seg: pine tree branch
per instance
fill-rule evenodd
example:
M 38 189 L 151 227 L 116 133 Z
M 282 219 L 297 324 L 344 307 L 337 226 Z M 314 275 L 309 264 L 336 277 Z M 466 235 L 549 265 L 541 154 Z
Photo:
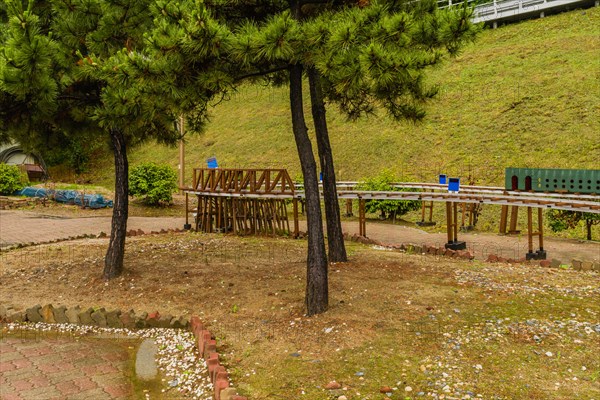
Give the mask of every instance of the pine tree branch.
M 240 81 L 248 78 L 262 76 L 270 74 L 276 72 L 287 70 L 289 66 L 287 65 L 283 65 L 285 66 L 278 66 L 270 69 L 247 74 L 236 78 L 235 81 L 238 82 Z

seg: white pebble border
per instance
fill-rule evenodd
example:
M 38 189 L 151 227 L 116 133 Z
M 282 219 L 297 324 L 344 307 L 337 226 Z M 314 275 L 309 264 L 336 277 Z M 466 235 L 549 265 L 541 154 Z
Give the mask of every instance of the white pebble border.
M 209 379 L 206 363 L 197 353 L 194 336 L 190 331 L 162 328 L 154 328 L 139 330 L 134 330 L 119 328 L 105 328 L 68 324 L 24 323 L 9 323 L 5 325 L 8 331 L 28 330 L 34 332 L 56 332 L 65 334 L 82 336 L 91 335 L 107 335 L 124 336 L 134 339 L 154 339 L 157 347 L 157 364 L 159 369 L 168 382 L 166 386 L 175 388 L 185 397 L 197 400 L 212 400 L 213 386 Z M 146 399 L 150 398 L 150 394 L 146 394 Z M 163 388 L 163 392 L 169 389 Z

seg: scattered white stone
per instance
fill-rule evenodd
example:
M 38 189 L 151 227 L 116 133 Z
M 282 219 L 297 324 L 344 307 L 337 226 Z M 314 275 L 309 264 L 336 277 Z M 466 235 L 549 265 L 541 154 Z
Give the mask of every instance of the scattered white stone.
M 549 351 L 548 350 L 545 354 L 546 356 L 551 357 L 553 356 L 553 353 Z
M 406 392 L 411 392 L 413 390 L 412 387 L 408 386 L 406 386 L 405 389 Z

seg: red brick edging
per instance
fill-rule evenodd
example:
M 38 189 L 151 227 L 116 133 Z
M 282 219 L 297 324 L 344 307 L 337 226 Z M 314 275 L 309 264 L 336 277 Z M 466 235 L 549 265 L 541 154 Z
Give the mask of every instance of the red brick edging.
M 216 347 L 216 341 L 211 333 L 204 326 L 204 325 L 198 316 L 192 316 L 190 323 L 191 329 L 195 337 L 199 355 L 206 361 L 209 376 L 214 388 L 213 398 L 216 400 L 247 400 L 247 397 L 239 396 L 234 388 L 230 386 L 229 376 L 224 366 L 219 363 L 219 356 Z

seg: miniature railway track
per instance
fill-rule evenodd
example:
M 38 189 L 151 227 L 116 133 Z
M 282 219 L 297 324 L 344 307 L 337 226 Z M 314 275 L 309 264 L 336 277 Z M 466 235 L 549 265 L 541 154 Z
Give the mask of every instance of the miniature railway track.
M 299 236 L 298 207 L 305 197 L 302 185 L 293 182 L 285 169 L 194 169 L 192 186 L 180 188 L 186 194 L 186 228 L 190 230 L 189 215 L 193 215 L 195 229 L 207 232 L 262 233 L 267 234 L 281 232 L 291 233 L 286 206 L 291 201 L 293 208 L 293 236 Z M 338 198 L 346 200 L 347 214 L 352 216 L 352 200 L 358 200 L 359 236 L 366 236 L 366 220 L 365 203 L 370 200 L 389 200 L 408 201 L 415 200 L 423 202 L 422 214 L 424 223 L 425 209 L 429 209 L 430 224 L 433 202 L 446 203 L 446 223 L 448 238 L 447 248 L 454 250 L 466 249 L 466 243 L 458 240 L 458 207 L 462 207 L 463 223 L 469 204 L 501 205 L 500 233 L 506 234 L 510 216 L 510 233 L 517 232 L 517 214 L 519 208 L 526 208 L 529 249 L 526 259 L 546 259 L 546 253 L 543 247 L 543 209 L 553 209 L 600 214 L 600 195 L 553 192 L 514 191 L 499 187 L 475 186 L 462 186 L 459 192 L 451 192 L 446 185 L 431 183 L 394 183 L 390 185 L 395 189 L 406 189 L 418 191 L 369 191 L 357 190 L 361 185 L 357 182 L 339 182 L 337 186 Z M 189 207 L 189 195 L 197 198 L 196 207 Z M 533 237 L 538 238 L 539 248 L 534 252 Z M 533 228 L 537 222 L 537 231 Z

